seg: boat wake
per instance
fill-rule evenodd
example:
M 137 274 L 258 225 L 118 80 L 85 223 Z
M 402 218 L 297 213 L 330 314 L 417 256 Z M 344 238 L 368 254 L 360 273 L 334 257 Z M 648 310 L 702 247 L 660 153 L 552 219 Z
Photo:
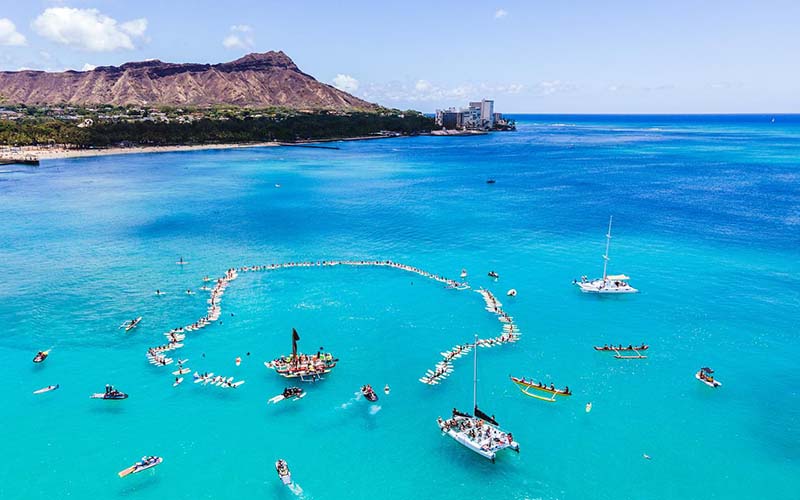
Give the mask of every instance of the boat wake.
M 369 413 L 370 415 L 374 415 L 381 411 L 382 407 L 379 405 L 371 405 L 369 411 Z
M 304 499 L 309 498 L 304 495 L 304 491 L 300 485 L 295 482 L 293 482 L 288 485 L 288 487 L 293 494 L 298 497 Z
M 344 403 L 343 402 L 340 406 L 341 409 L 347 409 L 355 403 L 359 401 L 362 397 L 362 393 L 359 391 L 355 393 L 354 392 L 354 396 Z

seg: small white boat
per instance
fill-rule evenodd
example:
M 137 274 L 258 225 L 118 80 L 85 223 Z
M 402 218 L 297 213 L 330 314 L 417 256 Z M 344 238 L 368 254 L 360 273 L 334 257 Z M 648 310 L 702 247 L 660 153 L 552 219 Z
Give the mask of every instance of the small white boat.
M 462 279 L 467 277 L 468 275 L 466 269 L 462 269 L 460 276 Z
M 507 291 L 507 296 L 513 297 L 517 295 L 517 291 L 515 289 L 511 289 Z
M 284 485 L 290 485 L 292 482 L 291 473 L 285 460 L 280 459 L 275 463 L 275 467 L 279 477 Z
M 623 274 L 613 275 L 608 275 L 607 270 L 611 237 L 611 231 L 613 216 L 609 220 L 609 225 L 606 237 L 606 251 L 604 255 L 603 277 L 589 280 L 585 275 L 579 280 L 574 280 L 573 283 L 578 286 L 582 293 L 611 294 L 622 294 L 637 293 L 638 289 L 634 288 L 628 282 L 631 278 Z
M 118 475 L 121 478 L 126 476 L 130 474 L 135 474 L 142 471 L 149 469 L 158 465 L 163 462 L 163 458 L 154 456 L 148 457 L 143 457 L 141 461 L 119 472 Z
M 723 384 L 713 376 L 714 372 L 711 368 L 705 367 L 699 370 L 695 375 L 696 379 L 700 381 L 710 387 L 714 388 L 718 387 Z

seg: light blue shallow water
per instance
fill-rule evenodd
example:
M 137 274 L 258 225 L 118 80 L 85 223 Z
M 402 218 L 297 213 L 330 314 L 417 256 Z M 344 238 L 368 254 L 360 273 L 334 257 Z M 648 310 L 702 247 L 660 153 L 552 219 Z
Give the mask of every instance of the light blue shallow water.
M 0 259 L 4 279 L 0 292 L 0 356 L 7 376 L 0 388 L 4 465 L 0 470 L 0 498 L 297 498 L 277 480 L 272 464 L 279 456 L 287 459 L 304 498 L 470 498 L 549 499 L 796 498 L 800 487 L 800 406 L 796 330 L 800 291 L 798 252 L 800 218 L 800 119 L 793 117 L 627 117 L 522 116 L 518 132 L 471 138 L 421 138 L 343 143 L 339 151 L 281 148 L 126 156 L 44 162 L 38 170 L 5 170 L 0 176 Z M 473 336 L 499 335 L 500 325 L 475 293 L 446 290 L 440 284 L 396 270 L 336 267 L 247 273 L 232 282 L 223 299 L 221 322 L 191 335 L 177 357 L 190 358 L 189 367 L 244 378 L 247 384 L 229 391 L 186 383 L 175 389 L 167 370 L 147 365 L 146 348 L 164 342 L 163 332 L 203 316 L 206 296 L 180 293 L 233 266 L 289 261 L 359 258 L 392 259 L 455 278 L 464 266 L 473 285 L 490 287 L 524 332 L 520 343 L 480 351 L 479 401 L 521 444 L 521 454 L 505 453 L 493 465 L 439 434 L 435 418 L 471 404 L 471 359 L 458 360 L 454 375 L 435 388 L 416 380 L 439 359 L 438 353 Z M 342 359 L 335 371 L 298 403 L 265 404 L 286 385 L 261 363 L 289 350 L 292 326 L 309 352 L 322 345 Z M 628 273 L 642 294 L 604 299 L 582 295 L 569 284 L 574 277 L 599 274 L 608 215 L 615 215 L 611 271 Z M 549 404 L 526 398 L 507 380 L 510 373 L 569 385 L 575 395 Z M 620 361 L 592 350 L 594 343 L 651 343 L 646 361 Z M 152 471 L 120 479 L 115 474 L 145 454 L 163 455 L 165 462 Z M 363 383 L 393 388 L 373 406 L 351 398 Z M 88 400 L 108 382 L 131 394 L 123 403 Z M 714 391 L 693 379 L 703 365 L 713 366 L 724 386 Z M 128 335 L 116 326 L 137 314 L 145 319 Z M 30 362 L 35 351 L 53 346 L 51 357 L 40 366 Z M 57 382 L 60 390 L 35 397 L 31 391 Z M 485 277 L 490 268 L 502 274 L 497 284 Z M 520 292 L 513 300 L 503 296 L 512 286 Z M 180 255 L 191 264 L 175 266 Z

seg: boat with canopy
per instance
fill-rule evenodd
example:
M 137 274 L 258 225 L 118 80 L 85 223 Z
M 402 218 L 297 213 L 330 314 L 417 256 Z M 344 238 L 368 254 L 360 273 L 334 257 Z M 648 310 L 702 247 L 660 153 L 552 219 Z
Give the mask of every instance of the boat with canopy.
M 314 355 L 301 354 L 297 352 L 297 343 L 300 339 L 299 335 L 293 327 L 292 334 L 292 354 L 289 356 L 283 356 L 271 361 L 264 363 L 267 368 L 275 370 L 280 375 L 287 378 L 298 378 L 302 381 L 315 381 L 321 379 L 323 375 L 329 373 L 336 365 L 338 361 L 331 353 L 326 353 L 322 352 L 322 348 Z
M 573 283 L 578 286 L 581 292 L 587 293 L 608 294 L 637 293 L 639 289 L 633 288 L 628 282 L 631 278 L 625 274 L 610 275 L 607 273 L 608 263 L 610 259 L 609 254 L 613 216 L 610 216 L 608 230 L 606 237 L 606 250 L 603 256 L 604 261 L 602 278 L 589 280 L 585 275 L 579 280 L 574 280 Z
M 552 383 L 550 386 L 540 382 L 534 382 L 533 379 L 527 380 L 523 377 L 521 378 L 510 376 L 511 381 L 526 395 L 533 398 L 548 402 L 555 402 L 557 396 L 571 396 L 572 394 L 568 386 L 563 389 L 556 389 Z M 547 397 L 537 394 L 532 391 L 538 391 L 551 395 Z
M 715 378 L 714 374 L 714 370 L 708 367 L 703 367 L 697 372 L 695 376 L 697 379 L 710 387 L 715 388 L 720 386 L 723 384 Z
M 519 445 L 513 438 L 513 434 L 500 428 L 495 418 L 480 410 L 477 404 L 477 348 L 474 353 L 473 402 L 473 414 L 465 413 L 453 408 L 451 418 L 447 419 L 438 418 L 437 422 L 442 432 L 450 437 L 460 444 L 474 452 L 494 462 L 498 451 L 509 448 L 519 452 Z M 476 344 L 478 339 L 476 334 L 475 339 Z

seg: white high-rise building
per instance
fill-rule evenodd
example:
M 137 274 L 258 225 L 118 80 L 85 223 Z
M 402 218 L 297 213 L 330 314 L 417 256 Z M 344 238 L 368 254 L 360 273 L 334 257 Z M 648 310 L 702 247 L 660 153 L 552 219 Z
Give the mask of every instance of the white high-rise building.
M 493 128 L 495 123 L 493 107 L 494 101 L 485 99 L 481 101 L 480 105 L 481 112 L 480 116 L 481 124 L 484 127 Z

